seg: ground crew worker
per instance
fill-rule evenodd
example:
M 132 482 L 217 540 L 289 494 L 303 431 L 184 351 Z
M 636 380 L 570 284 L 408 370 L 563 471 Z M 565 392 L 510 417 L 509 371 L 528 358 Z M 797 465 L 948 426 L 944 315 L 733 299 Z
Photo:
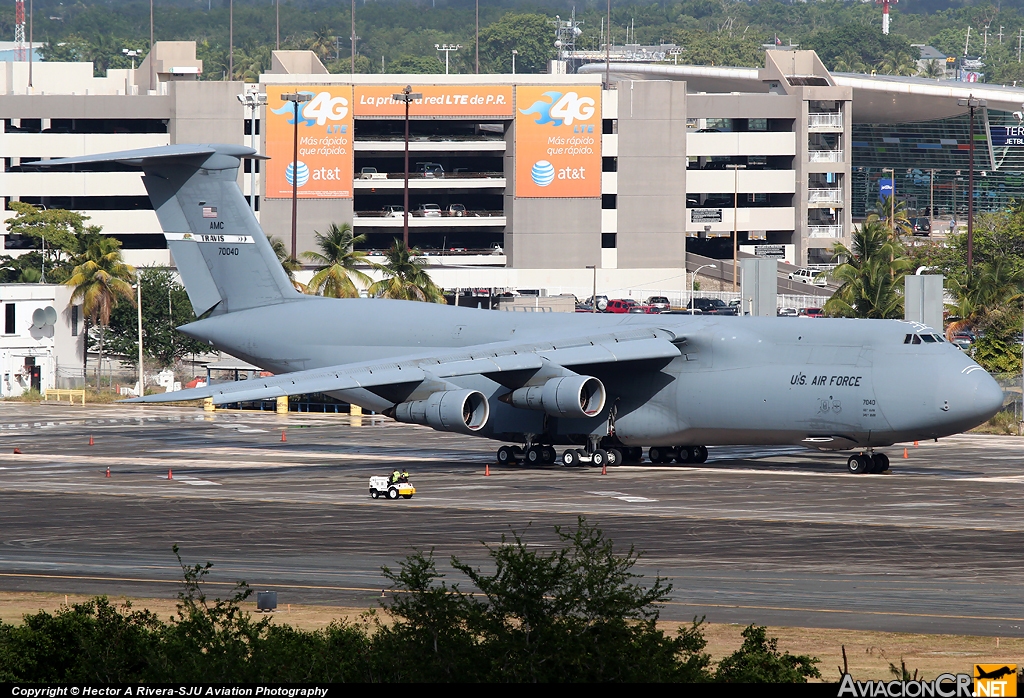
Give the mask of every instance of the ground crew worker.
M 391 475 L 390 480 L 390 484 L 397 484 L 401 478 L 401 474 L 399 470 L 395 469 Z
M 409 475 L 408 471 L 403 469 L 400 481 L 406 483 L 408 483 L 409 479 Z

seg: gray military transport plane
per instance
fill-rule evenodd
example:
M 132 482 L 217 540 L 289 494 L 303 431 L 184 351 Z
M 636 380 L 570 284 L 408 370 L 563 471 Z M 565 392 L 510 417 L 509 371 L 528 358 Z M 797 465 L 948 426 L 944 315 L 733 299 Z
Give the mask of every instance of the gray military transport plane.
M 854 450 L 847 464 L 851 474 L 885 471 L 889 459 L 875 448 L 958 433 L 984 422 L 1002 407 L 1003 395 L 997 383 L 977 364 L 929 327 L 900 321 L 847 319 L 806 320 L 713 316 L 507 313 L 416 302 L 375 299 L 335 299 L 304 295 L 293 288 L 236 183 L 240 159 L 256 155 L 249 147 L 216 144 L 171 146 L 38 162 L 39 167 L 83 168 L 114 163 L 139 168 L 198 319 L 179 330 L 278 375 L 134 399 L 146 403 L 212 398 L 217 405 L 320 391 L 401 421 L 506 442 L 497 452 L 499 462 L 553 463 L 560 445 L 564 465 L 640 462 L 646 445 L 651 462 L 705 462 L 708 445 L 801 445 L 824 450 Z

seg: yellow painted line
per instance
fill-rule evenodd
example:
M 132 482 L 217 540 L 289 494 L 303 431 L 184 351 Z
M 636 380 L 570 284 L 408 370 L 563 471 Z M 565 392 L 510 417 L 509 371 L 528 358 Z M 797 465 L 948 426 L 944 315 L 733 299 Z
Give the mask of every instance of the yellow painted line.
M 912 613 L 906 612 L 811 608 L 762 606 L 731 604 L 701 604 L 671 601 L 667 601 L 665 605 L 673 605 L 703 608 L 726 608 L 799 612 L 863 615 L 871 615 L 952 619 L 1005 621 L 1013 621 L 1024 622 L 1024 618 L 979 616 L 946 614 Z
M 174 580 L 124 577 L 111 577 L 76 575 L 31 574 L 27 573 L 0 573 L 0 577 L 15 578 L 56 579 L 94 581 L 113 581 L 143 583 L 174 584 L 182 583 L 181 579 Z M 380 588 L 369 588 L 314 585 L 282 584 L 277 586 L 284 588 L 320 590 L 380 592 Z M 203 584 L 219 586 L 237 586 L 236 582 L 223 582 L 203 580 Z

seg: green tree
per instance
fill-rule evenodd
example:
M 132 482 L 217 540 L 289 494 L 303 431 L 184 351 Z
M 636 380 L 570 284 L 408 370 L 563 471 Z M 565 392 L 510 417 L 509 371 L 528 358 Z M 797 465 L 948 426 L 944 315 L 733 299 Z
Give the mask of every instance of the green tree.
M 41 273 L 44 265 L 46 269 L 46 280 L 52 282 L 63 282 L 70 274 L 73 258 L 84 252 L 89 240 L 100 234 L 100 227 L 85 224 L 90 218 L 77 212 L 60 209 L 42 209 L 20 201 L 11 201 L 8 206 L 17 213 L 5 222 L 9 234 L 31 238 L 44 250 L 38 260 L 34 257 L 24 260 L 31 264 L 31 275 L 25 266 L 21 266 L 21 277 L 33 276 L 36 271 Z
M 383 569 L 397 593 L 387 609 L 397 622 L 378 628 L 379 649 L 386 658 L 392 651 L 408 660 L 389 668 L 381 678 L 418 681 L 444 680 L 537 682 L 668 681 L 705 681 L 710 679 L 708 657 L 699 620 L 672 638 L 656 628 L 660 605 L 667 601 L 672 585 L 658 577 L 647 587 L 633 570 L 640 556 L 631 548 L 620 554 L 600 530 L 580 518 L 575 529 L 556 528 L 561 546 L 549 553 L 539 552 L 516 533 L 488 549 L 490 573 L 453 558 L 450 564 L 480 591 L 483 597 L 462 592 L 457 584 L 448 585 L 437 571 L 432 555 L 417 553 L 405 559 L 398 571 Z
M 744 641 L 741 648 L 720 662 L 715 673 L 715 680 L 720 682 L 735 683 L 806 683 L 808 678 L 821 678 L 820 672 L 815 665 L 819 659 L 805 655 L 794 655 L 779 652 L 777 639 L 768 637 L 766 627 L 750 625 L 743 632 Z
M 333 223 L 328 228 L 326 235 L 316 232 L 316 239 L 320 252 L 311 251 L 302 253 L 304 257 L 318 266 L 308 285 L 309 293 L 337 298 L 354 298 L 359 296 L 359 290 L 356 286 L 355 281 L 365 288 L 371 285 L 372 279 L 356 267 L 369 265 L 364 251 L 354 249 L 355 245 L 366 241 L 365 235 L 354 236 L 351 225 L 344 223 L 340 226 Z
M 438 60 L 436 56 L 428 56 L 402 55 L 386 64 L 387 73 L 392 74 L 436 74 L 444 72 L 444 65 L 443 61 Z
M 833 250 L 836 255 L 844 257 L 847 261 L 835 268 L 831 273 L 832 278 L 841 282 L 841 286 L 825 304 L 824 311 L 833 316 L 872 318 L 881 319 L 903 317 L 903 298 L 902 293 L 903 279 L 913 263 L 905 256 L 900 240 L 892 236 L 887 228 L 877 221 L 868 221 L 854 231 L 852 238 L 852 250 L 841 243 L 836 244 Z
M 135 269 L 124 263 L 120 251 L 120 242 L 112 238 L 95 236 L 89 242 L 84 253 L 78 261 L 70 276 L 64 283 L 73 288 L 70 304 L 82 303 L 84 316 L 99 327 L 99 361 L 97 367 L 97 386 L 99 379 L 99 367 L 102 363 L 105 328 L 109 323 L 112 310 L 123 299 L 134 305 L 135 299 L 131 283 L 135 278 Z
M 876 222 L 886 227 L 892 235 L 898 236 L 903 235 L 912 235 L 913 231 L 907 211 L 905 202 L 899 200 L 893 201 L 890 195 L 877 201 L 875 209 L 868 214 L 867 222 Z
M 193 308 L 184 288 L 168 269 L 146 268 L 138 271 L 141 281 L 143 341 L 144 358 L 148 366 L 170 367 L 186 355 L 207 352 L 210 347 L 205 343 L 182 334 L 176 328 L 194 320 Z M 138 359 L 138 316 L 135 307 L 125 304 L 119 304 L 111 309 L 107 347 L 109 353 L 120 354 L 123 362 L 134 366 Z
M 497 21 L 481 29 L 480 38 L 481 69 L 487 72 L 510 73 L 512 66 L 512 51 L 516 50 L 516 73 L 541 73 L 546 71 L 548 60 L 554 56 L 554 48 L 550 37 L 552 32 L 551 18 L 541 14 L 508 12 Z
M 426 270 L 426 264 L 418 249 L 410 249 L 400 240 L 396 240 L 385 254 L 386 262 L 374 266 L 383 275 L 382 279 L 371 284 L 368 290 L 369 295 L 392 299 L 423 301 L 441 303 L 445 302 L 441 289 L 434 284 Z
M 296 281 L 294 277 L 295 272 L 302 270 L 302 264 L 293 258 L 287 248 L 283 240 L 275 236 L 270 236 L 269 241 L 276 256 L 289 279 L 296 288 L 302 292 L 306 292 L 306 287 L 301 283 Z
M 898 49 L 894 49 L 886 52 L 882 57 L 878 64 L 878 72 L 889 75 L 908 76 L 915 75 L 918 71 L 917 58 L 913 55 L 912 51 L 906 51 Z

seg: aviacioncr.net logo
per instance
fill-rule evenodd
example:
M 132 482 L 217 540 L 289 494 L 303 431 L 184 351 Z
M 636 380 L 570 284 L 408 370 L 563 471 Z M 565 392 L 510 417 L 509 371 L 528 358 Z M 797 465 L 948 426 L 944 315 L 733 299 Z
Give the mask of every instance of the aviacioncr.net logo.
M 323 126 L 329 121 L 341 121 L 348 115 L 349 104 L 345 97 L 332 97 L 330 92 L 324 91 L 317 93 L 306 91 L 300 91 L 299 94 L 306 94 L 311 96 L 310 101 L 298 104 L 298 119 L 300 124 L 307 126 Z M 289 116 L 288 124 L 295 124 L 295 105 L 286 100 L 280 108 L 271 110 L 275 114 L 281 115 L 285 114 Z
M 575 92 L 562 93 L 557 91 L 544 92 L 544 96 L 550 98 L 550 101 L 538 100 L 528 108 L 519 110 L 523 115 L 535 114 L 539 115 L 534 123 L 541 124 L 551 123 L 553 126 L 572 125 L 574 121 L 586 121 L 593 117 L 596 111 L 594 98 L 586 97 L 581 97 Z

